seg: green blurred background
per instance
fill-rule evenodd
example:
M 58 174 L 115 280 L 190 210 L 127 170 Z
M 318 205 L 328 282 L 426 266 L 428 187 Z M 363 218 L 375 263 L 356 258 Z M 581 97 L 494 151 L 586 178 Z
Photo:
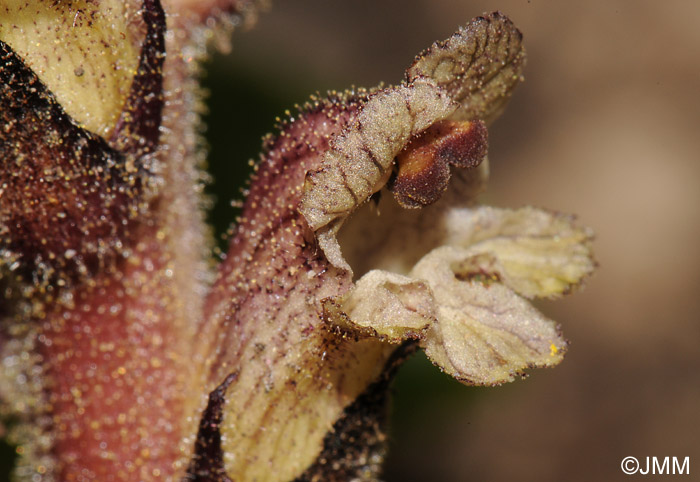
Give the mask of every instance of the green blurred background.
M 572 346 L 563 364 L 553 369 L 534 371 L 528 379 L 497 388 L 469 388 L 453 382 L 418 354 L 403 367 L 396 382 L 389 456 L 385 474 L 386 481 L 557 481 L 624 480 L 619 464 L 625 456 L 690 456 L 693 475 L 700 460 L 700 295 L 700 221 L 700 27 L 700 1 L 560 1 L 361 0 L 350 3 L 313 0 L 277 0 L 250 32 L 236 31 L 231 55 L 214 54 L 206 66 L 204 85 L 209 91 L 206 137 L 210 145 L 209 168 L 213 178 L 208 190 L 215 200 L 210 218 L 221 235 L 237 213 L 229 201 L 241 198 L 238 190 L 247 177 L 247 160 L 257 158 L 263 135 L 273 129 L 274 119 L 316 91 L 399 82 L 415 54 L 482 12 L 499 9 L 511 17 L 523 32 L 529 57 L 525 83 L 518 88 L 505 114 L 490 130 L 491 181 L 483 202 L 500 206 L 532 205 L 578 214 L 580 222 L 596 230 L 595 252 L 600 268 L 584 289 L 562 300 L 539 304 L 544 312 L 560 323 Z

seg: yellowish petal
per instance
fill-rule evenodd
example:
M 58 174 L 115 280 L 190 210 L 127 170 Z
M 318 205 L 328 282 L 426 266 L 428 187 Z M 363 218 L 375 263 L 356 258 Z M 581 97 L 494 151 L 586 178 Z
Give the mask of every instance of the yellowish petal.
M 365 335 L 373 335 L 390 342 L 397 343 L 413 338 L 421 338 L 423 333 L 435 319 L 436 311 L 432 293 L 426 283 L 404 276 L 379 270 L 369 272 L 356 282 L 352 291 L 342 297 L 324 300 L 324 312 L 328 321 L 337 327 L 351 332 L 356 331 Z
M 470 255 L 468 251 L 460 248 L 444 247 L 433 251 L 419 262 L 412 272 L 412 276 L 426 281 L 434 292 L 438 322 L 431 325 L 421 344 L 429 358 L 445 372 L 466 383 L 480 385 L 493 385 L 513 380 L 527 368 L 553 366 L 560 362 L 567 346 L 555 323 L 545 317 L 524 299 L 499 282 L 490 283 L 479 280 L 460 281 L 451 267 L 465 261 Z
M 121 112 L 138 66 L 139 53 L 142 37 L 138 35 L 138 11 L 141 2 L 125 1 L 105 1 L 97 2 L 85 0 L 69 1 L 40 0 L 28 2 L 24 0 L 8 0 L 3 3 L 2 19 L 0 23 L 0 39 L 9 45 L 37 75 L 56 97 L 59 103 L 70 116 L 87 129 L 106 138 L 110 135 Z
M 448 213 L 449 232 L 444 240 L 444 244 L 468 248 L 471 253 L 485 255 L 467 258 L 461 265 L 453 267 L 463 278 L 477 272 L 496 276 L 514 291 L 526 297 L 555 297 L 568 291 L 592 272 L 595 267 L 590 246 L 592 234 L 589 229 L 575 226 L 570 216 L 529 207 L 518 209 L 500 209 L 487 207 L 472 210 L 460 209 Z

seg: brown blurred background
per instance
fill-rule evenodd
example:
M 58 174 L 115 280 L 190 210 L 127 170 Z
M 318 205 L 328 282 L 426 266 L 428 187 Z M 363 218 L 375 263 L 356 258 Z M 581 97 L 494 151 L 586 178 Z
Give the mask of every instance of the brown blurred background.
M 397 82 L 415 54 L 482 12 L 499 9 L 509 15 L 524 33 L 529 57 L 525 83 L 519 87 L 503 117 L 493 126 L 490 137 L 491 183 L 484 202 L 500 206 L 534 205 L 574 213 L 597 233 L 595 249 L 600 268 L 584 289 L 563 300 L 541 304 L 542 309 L 561 324 L 572 346 L 563 364 L 554 369 L 534 371 L 528 379 L 493 389 L 467 388 L 449 379 L 419 356 L 407 364 L 397 380 L 389 460 L 384 478 L 389 481 L 624 480 L 619 464 L 624 456 L 690 456 L 691 479 L 700 471 L 700 295 L 700 252 L 697 247 L 700 232 L 700 1 L 563 1 L 365 0 L 345 3 L 319 0 L 277 0 L 252 31 L 235 33 L 233 54 L 215 56 L 208 66 L 210 165 L 215 181 L 211 190 L 219 198 L 211 217 L 222 231 L 235 213 L 228 205 L 243 177 L 240 168 L 259 151 L 260 136 L 272 129 L 273 118 L 317 91 Z

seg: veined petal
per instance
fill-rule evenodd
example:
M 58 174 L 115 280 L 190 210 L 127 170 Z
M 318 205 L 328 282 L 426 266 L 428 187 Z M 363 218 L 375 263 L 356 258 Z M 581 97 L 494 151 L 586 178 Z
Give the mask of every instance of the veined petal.
M 375 337 L 393 343 L 417 339 L 429 358 L 444 371 L 460 381 L 474 385 L 494 385 L 510 381 L 529 368 L 557 365 L 562 359 L 567 346 L 556 325 L 496 278 L 488 278 L 479 271 L 463 271 L 464 267 L 478 265 L 482 256 L 464 248 L 446 246 L 432 251 L 419 262 L 407 277 L 380 270 L 371 271 L 357 281 L 353 290 L 343 296 L 324 301 L 324 313 L 327 321 L 338 330 L 353 333 L 360 338 Z
M 477 209 L 456 209 L 448 212 L 446 225 L 450 227 L 443 243 L 449 245 L 467 247 L 471 253 L 483 255 L 466 258 L 462 265 L 455 268 L 461 272 L 481 273 L 487 276 L 497 276 L 502 282 L 521 295 L 528 297 L 555 297 L 567 292 L 593 271 L 595 264 L 592 258 L 590 243 L 593 234 L 589 229 L 575 226 L 571 216 L 528 207 L 517 209 L 500 209 L 489 207 L 481 207 Z
M 557 365 L 562 360 L 567 345 L 554 322 L 546 318 L 527 302 L 503 284 L 473 279 L 460 280 L 461 273 L 453 268 L 469 259 L 469 250 L 451 247 L 444 247 L 435 250 L 421 260 L 412 271 L 411 275 L 428 283 L 434 293 L 438 322 L 432 324 L 421 343 L 429 358 L 443 370 L 454 377 L 469 384 L 490 385 L 511 381 L 527 368 Z
M 437 42 L 417 57 L 414 63 L 406 73 L 409 80 L 425 75 L 435 80 L 440 87 L 445 89 L 453 99 L 461 104 L 461 108 L 456 112 L 455 119 L 481 119 L 489 123 L 498 116 L 509 99 L 514 88 L 521 80 L 526 57 L 522 41 L 522 34 L 506 16 L 499 12 L 493 12 L 476 18 L 445 41 Z

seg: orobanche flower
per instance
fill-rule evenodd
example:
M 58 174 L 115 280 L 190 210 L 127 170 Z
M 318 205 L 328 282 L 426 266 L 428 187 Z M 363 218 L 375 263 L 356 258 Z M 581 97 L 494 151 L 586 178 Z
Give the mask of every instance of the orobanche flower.
M 199 90 L 195 81 L 206 41 L 254 18 L 256 1 L 165 1 L 40 2 L 8 1 L 0 23 L 0 268 L 5 296 L 2 306 L 0 398 L 3 412 L 17 420 L 10 436 L 21 456 L 15 473 L 19 480 L 377 480 L 384 454 L 388 386 L 399 364 L 419 347 L 443 371 L 468 385 L 498 385 L 522 375 L 527 368 L 557 365 L 568 347 L 557 326 L 529 304 L 529 298 L 560 296 L 578 285 L 593 269 L 590 231 L 576 226 L 572 217 L 535 208 L 499 209 L 475 204 L 488 176 L 488 126 L 500 114 L 522 75 L 525 59 L 521 33 L 499 12 L 483 15 L 417 56 L 400 84 L 314 97 L 266 138 L 225 256 L 216 267 L 209 232 L 203 221 L 201 143 L 198 139 Z

